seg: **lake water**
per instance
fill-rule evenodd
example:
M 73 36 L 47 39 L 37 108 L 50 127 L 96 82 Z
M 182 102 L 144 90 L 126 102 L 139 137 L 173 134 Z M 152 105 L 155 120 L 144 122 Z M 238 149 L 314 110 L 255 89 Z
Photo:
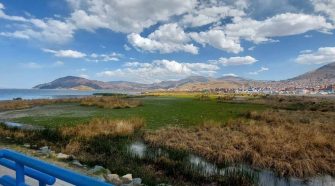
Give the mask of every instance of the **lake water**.
M 43 90 L 37 89 L 0 89 L 0 100 L 12 100 L 13 98 L 17 98 L 19 97 L 23 99 L 49 99 L 60 98 L 77 97 L 91 95 L 94 93 L 128 93 L 126 92 L 119 92 L 111 90 L 100 90 L 88 91 L 68 90 L 57 90 L 41 89 Z

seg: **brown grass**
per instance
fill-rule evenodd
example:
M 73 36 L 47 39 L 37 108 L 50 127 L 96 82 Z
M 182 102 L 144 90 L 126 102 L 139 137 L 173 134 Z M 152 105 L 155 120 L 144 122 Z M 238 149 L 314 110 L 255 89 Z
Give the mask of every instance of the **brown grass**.
M 89 97 L 79 98 L 75 98 L 53 99 L 46 99 L 24 100 L 1 101 L 0 102 L 0 111 L 8 110 L 25 109 L 30 108 L 35 106 L 39 106 L 52 104 L 63 103 L 79 103 L 84 106 L 95 106 L 103 108 L 127 108 L 136 107 L 141 105 L 141 102 L 140 102 L 136 100 L 118 97 L 109 96 L 105 97 L 93 96 L 87 96 Z
M 295 119 L 292 114 L 269 111 L 261 114 L 254 112 L 248 114 L 246 119 L 230 122 L 225 126 L 218 124 L 212 124 L 190 129 L 174 128 L 163 129 L 155 132 L 150 132 L 145 135 L 145 140 L 155 146 L 162 146 L 174 149 L 189 151 L 196 153 L 210 160 L 220 163 L 245 163 L 254 167 L 272 169 L 281 175 L 285 175 L 301 177 L 314 176 L 318 174 L 326 174 L 335 175 L 335 129 L 334 124 L 335 118 L 333 115 L 329 116 L 331 120 L 325 121 L 312 118 L 310 122 L 301 122 L 299 118 Z
M 129 99 L 118 98 L 118 97 L 107 96 L 105 97 L 87 97 L 80 99 L 80 104 L 84 106 L 96 106 L 102 108 L 129 108 L 136 107 L 141 105 L 141 102 L 137 100 Z
M 31 108 L 31 107 L 44 105 L 58 103 L 70 103 L 77 102 L 80 100 L 75 98 L 70 98 L 68 99 L 44 99 L 26 100 L 20 100 L 4 101 L 0 101 L 0 111 L 5 110 L 9 110 L 22 109 Z
M 134 131 L 139 129 L 143 127 L 145 122 L 142 118 L 132 118 L 125 120 L 115 120 L 100 118 L 96 118 L 85 124 L 79 125 L 72 127 L 65 127 L 60 129 L 63 136 L 73 136 L 77 138 L 91 138 L 99 135 L 118 136 L 126 136 L 134 133 Z
M 144 120 L 140 118 L 132 118 L 125 120 L 114 120 L 101 118 L 97 118 L 85 123 L 70 127 L 65 127 L 57 129 L 48 129 L 44 131 L 26 131 L 15 129 L 10 129 L 0 124 L 0 139 L 9 138 L 18 142 L 26 143 L 31 141 L 39 145 L 52 145 L 58 148 L 64 148 L 67 150 L 64 152 L 79 152 L 78 150 L 82 148 L 85 144 L 85 142 L 96 137 L 107 136 L 109 137 L 126 136 L 132 135 L 135 131 L 141 129 L 144 125 Z
M 331 112 L 335 112 L 335 101 L 334 97 L 330 96 L 329 97 L 325 96 L 319 96 L 321 97 L 313 96 L 299 96 L 289 95 L 291 96 L 285 95 L 287 96 L 265 96 L 264 95 L 262 99 L 254 99 L 248 100 L 248 102 L 259 103 L 268 105 L 273 107 L 274 108 L 285 109 L 297 111 L 297 110 L 304 111 L 302 110 L 309 111 L 314 111 Z

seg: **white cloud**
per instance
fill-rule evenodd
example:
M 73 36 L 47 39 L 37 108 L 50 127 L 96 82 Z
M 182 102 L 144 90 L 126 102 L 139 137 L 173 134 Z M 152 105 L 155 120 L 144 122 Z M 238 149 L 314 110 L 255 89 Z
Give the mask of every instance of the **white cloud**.
M 217 60 L 210 60 L 210 63 L 213 64 L 220 64 L 225 66 L 238 65 L 249 65 L 254 63 L 258 61 L 254 58 L 250 56 L 245 56 L 243 57 L 234 57 L 226 58 L 222 57 Z
M 119 58 L 123 57 L 123 55 L 119 53 L 114 52 L 107 54 L 99 54 L 93 53 L 89 55 L 75 50 L 54 50 L 43 48 L 45 49 L 41 49 L 45 52 L 54 54 L 56 57 L 69 58 L 85 59 L 86 61 L 97 62 L 98 62 L 119 61 L 120 59 Z
M 204 63 L 181 63 L 176 61 L 162 60 L 156 60 L 151 63 L 130 62 L 125 64 L 123 68 L 112 70 L 104 71 L 96 74 L 101 77 L 118 78 L 123 78 L 127 80 L 132 81 L 144 83 L 150 83 L 165 80 L 178 79 L 193 75 L 200 75 L 211 76 L 215 74 L 219 68 L 217 65 Z
M 57 50 L 59 51 L 55 50 L 47 49 L 41 49 L 45 52 L 54 54 L 56 57 L 71 58 L 83 58 L 87 56 L 86 54 L 78 51 L 72 50 Z
M 248 50 L 251 51 L 255 51 L 253 50 L 257 47 L 253 46 L 251 47 L 249 47 Z
M 219 49 L 229 52 L 236 53 L 243 51 L 243 49 L 240 45 L 239 40 L 237 37 L 233 37 L 227 36 L 225 32 L 221 30 L 213 29 L 208 31 L 199 33 L 195 32 L 190 33 L 190 37 L 197 42 L 203 45 L 204 46 L 207 44 Z
M 250 75 L 257 75 L 262 72 L 267 71 L 270 69 L 266 67 L 262 67 L 258 70 L 253 72 L 249 72 Z
M 192 12 L 183 16 L 181 20 L 181 24 L 193 27 L 197 27 L 206 25 L 220 21 L 222 19 L 229 17 L 238 17 L 243 16 L 246 14 L 241 10 L 235 9 L 233 6 L 220 5 L 215 6 L 211 5 L 208 7 L 198 7 Z
M 117 32 L 131 33 L 133 32 L 138 33 L 142 31 L 142 30 L 162 21 L 168 21 L 172 16 L 181 15 L 193 9 L 198 2 L 195 0 L 188 0 L 184 1 L 176 0 L 162 0 L 158 1 L 146 0 L 121 0 L 123 1 L 115 0 L 67 0 L 72 5 L 73 11 L 71 18 L 77 27 L 80 28 L 90 30 L 94 30 L 98 28 L 107 28 Z
M 314 6 L 315 11 L 320 13 L 324 13 L 324 14 L 328 15 L 329 19 L 331 19 L 335 24 L 335 1 L 333 0 L 311 0 L 311 1 Z
M 27 22 L 29 21 L 23 17 L 19 16 L 12 16 L 5 14 L 3 10 L 5 9 L 5 6 L 4 5 L 0 3 L 0 18 L 5 19 L 11 21 Z
M 158 41 L 162 42 L 171 43 L 184 43 L 189 41 L 190 40 L 188 36 L 184 31 L 178 24 L 174 23 L 169 23 L 171 24 L 165 24 L 161 26 L 156 30 L 148 36 L 149 39 Z
M 172 43 L 170 42 L 162 42 L 148 38 L 143 37 L 138 34 L 133 33 L 133 34 L 128 35 L 128 39 L 131 44 L 136 48 L 146 51 L 153 52 L 159 51 L 161 53 L 170 53 L 182 51 L 194 54 L 198 54 L 198 48 L 191 44 Z
M 294 61 L 300 64 L 323 64 L 328 63 L 335 62 L 335 47 L 323 47 L 321 48 L 320 48 L 316 51 L 305 51 L 300 54 Z
M 85 59 L 88 61 L 99 62 L 118 61 L 120 60 L 120 59 L 123 55 L 119 53 L 118 53 L 113 52 L 109 54 L 99 54 L 93 53 Z
M 128 41 L 135 48 L 142 51 L 166 53 L 183 52 L 198 54 L 199 50 L 195 43 L 200 43 L 203 47 L 210 46 L 227 52 L 236 53 L 242 52 L 241 40 L 246 40 L 258 43 L 273 41 L 278 37 L 302 34 L 313 30 L 325 32 L 331 32 L 335 26 L 327 21 L 331 20 L 335 21 L 335 0 L 310 0 L 317 14 L 307 13 L 303 7 L 299 9 L 287 0 L 278 1 L 274 0 L 237 0 L 227 0 L 223 1 L 215 0 L 202 1 L 198 0 L 162 0 L 158 1 L 150 0 L 67 0 L 71 7 L 71 11 L 68 17 L 56 16 L 37 19 L 29 15 L 22 16 L 10 15 L 6 13 L 4 5 L 0 3 L 0 18 L 13 23 L 7 28 L 1 29 L 0 36 L 45 42 L 56 44 L 61 44 L 71 41 L 78 30 L 83 29 L 93 33 L 98 29 L 106 29 L 127 34 Z M 152 28 L 158 26 L 157 30 L 147 36 L 141 32 L 145 29 Z M 205 26 L 209 28 L 197 30 L 189 27 Z M 118 60 L 115 58 L 105 58 L 101 60 Z M 130 49 L 129 45 L 124 45 L 125 51 Z M 263 12 L 265 15 L 260 16 L 257 12 Z M 263 18 L 266 14 L 270 17 Z M 259 21 L 255 17 L 261 17 Z
M 145 38 L 135 33 L 128 35 L 128 41 L 135 47 L 141 50 L 152 52 L 158 51 L 161 53 L 169 53 L 182 51 L 194 54 L 198 54 L 198 48 L 191 44 L 187 43 L 191 40 L 181 27 L 179 27 L 175 22 L 170 24 L 166 24 L 161 26 L 155 31 L 150 34 Z
M 222 28 L 228 36 L 233 37 L 241 38 L 258 43 L 269 41 L 271 41 L 273 37 L 287 36 L 300 34 L 305 33 L 312 30 L 327 31 L 332 28 L 331 24 L 327 22 L 325 18 L 321 16 L 303 14 L 287 13 L 282 13 L 284 14 L 279 14 L 261 21 L 254 20 L 249 18 L 238 19 L 234 19 L 234 22 L 225 26 Z
M 233 73 L 225 73 L 227 74 L 223 74 L 223 76 L 230 76 L 237 77 L 239 76 Z
M 31 18 L 27 18 L 20 16 L 14 16 L 8 15 L 2 10 L 6 9 L 2 3 L 0 6 L 0 19 L 3 19 L 14 22 L 13 26 L 17 27 L 15 30 L 5 31 L 0 32 L 1 37 L 2 36 L 23 39 L 33 39 L 45 42 L 45 41 L 53 43 L 63 43 L 68 41 L 72 39 L 74 34 L 75 27 L 71 23 L 66 20 L 64 21 L 56 20 L 52 18 L 41 19 Z

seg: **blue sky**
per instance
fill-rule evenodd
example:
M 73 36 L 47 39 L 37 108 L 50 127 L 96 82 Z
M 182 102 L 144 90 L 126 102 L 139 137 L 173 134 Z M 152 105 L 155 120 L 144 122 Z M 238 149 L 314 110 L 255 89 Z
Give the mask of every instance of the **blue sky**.
M 263 80 L 279 80 L 293 77 L 335 61 L 335 0 L 223 0 L 219 1 L 213 0 L 159 0 L 122 0 L 59 0 L 55 1 L 35 0 L 0 0 L 0 88 L 29 88 L 37 84 L 47 82 L 63 76 L 72 75 L 98 80 L 109 81 L 123 80 L 148 83 L 185 78 L 192 75 L 198 75 L 216 77 L 231 75 Z

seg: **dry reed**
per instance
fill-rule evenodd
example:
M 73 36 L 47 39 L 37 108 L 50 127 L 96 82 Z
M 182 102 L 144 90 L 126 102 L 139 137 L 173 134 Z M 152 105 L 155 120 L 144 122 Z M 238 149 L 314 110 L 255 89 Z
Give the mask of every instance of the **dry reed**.
M 0 102 L 0 111 L 8 110 L 25 109 L 30 108 L 35 106 L 39 106 L 52 104 L 63 103 L 79 103 L 84 106 L 95 106 L 103 108 L 129 108 L 136 107 L 141 105 L 141 102 L 136 100 L 125 98 L 109 96 L 105 97 L 95 96 L 87 96 L 89 97 L 79 98 L 75 98 L 53 99 L 46 99 L 24 100 L 1 101 Z
M 325 123 L 322 119 L 317 121 L 315 118 L 308 123 L 299 121 L 300 119 L 285 118 L 286 113 L 282 113 L 270 111 L 261 114 L 254 112 L 248 114 L 249 119 L 231 121 L 227 125 L 213 124 L 204 125 L 200 127 L 187 129 L 179 128 L 169 128 L 147 133 L 144 138 L 148 142 L 154 146 L 162 146 L 175 149 L 193 152 L 218 163 L 231 163 L 235 164 L 244 163 L 248 164 L 254 167 L 272 169 L 282 176 L 285 175 L 300 177 L 314 176 L 318 174 L 326 174 L 335 175 L 335 137 L 334 116 L 328 116 L 333 119 Z
M 142 118 L 132 118 L 125 120 L 114 120 L 102 118 L 95 118 L 88 122 L 87 124 L 77 125 L 73 127 L 65 127 L 60 129 L 62 135 L 67 136 L 72 136 L 78 138 L 91 138 L 99 135 L 118 136 L 124 136 L 129 135 L 134 133 L 134 131 L 139 129 L 143 127 L 145 122 Z

